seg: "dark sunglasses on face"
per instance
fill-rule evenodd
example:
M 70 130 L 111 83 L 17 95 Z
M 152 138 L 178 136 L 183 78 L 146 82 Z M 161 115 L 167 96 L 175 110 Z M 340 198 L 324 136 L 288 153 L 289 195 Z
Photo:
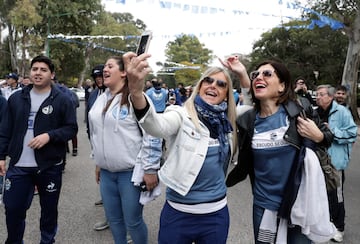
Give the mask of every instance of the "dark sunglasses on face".
M 260 74 L 260 72 L 263 76 L 264 77 L 268 77 L 268 78 L 272 76 L 275 72 L 275 70 L 262 70 L 264 71 L 259 72 L 261 71 L 252 71 L 249 76 L 251 81 L 255 80 Z
M 221 88 L 226 88 L 227 86 L 227 82 L 222 80 L 216 80 L 213 78 L 209 77 L 205 77 L 202 81 L 209 85 L 213 84 L 214 81 L 216 81 L 216 85 Z

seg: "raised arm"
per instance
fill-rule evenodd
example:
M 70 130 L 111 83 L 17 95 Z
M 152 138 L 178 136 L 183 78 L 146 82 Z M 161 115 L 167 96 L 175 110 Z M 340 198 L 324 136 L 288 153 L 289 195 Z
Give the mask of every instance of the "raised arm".
M 221 60 L 219 57 L 219 60 L 224 67 L 225 67 L 232 72 L 239 76 L 240 82 L 240 87 L 243 88 L 250 88 L 250 80 L 245 67 L 240 61 L 238 57 L 239 56 L 234 55 L 229 57 L 225 60 Z
M 133 103 L 134 108 L 139 110 L 143 109 L 147 106 L 147 102 L 145 98 L 143 93 L 144 85 L 144 80 L 151 70 L 147 61 L 147 60 L 151 55 L 145 53 L 139 56 L 132 52 L 128 52 L 123 55 L 123 59 L 127 76 L 129 89 L 131 97 L 132 105 Z

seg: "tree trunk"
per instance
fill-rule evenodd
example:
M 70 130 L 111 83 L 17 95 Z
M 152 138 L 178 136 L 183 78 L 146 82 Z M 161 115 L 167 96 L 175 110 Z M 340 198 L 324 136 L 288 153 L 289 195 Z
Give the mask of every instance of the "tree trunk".
M 347 30 L 347 34 L 349 38 L 349 42 L 348 47 L 346 61 L 344 67 L 342 81 L 342 85 L 343 85 L 349 88 L 349 103 L 351 110 L 353 114 L 354 121 L 358 124 L 360 124 L 360 120 L 359 115 L 357 109 L 357 96 L 358 76 L 360 61 L 359 55 L 360 53 L 360 14 L 358 14 L 354 22 L 352 27 Z
M 84 73 L 91 68 L 89 63 L 90 59 L 90 54 L 91 56 L 92 50 L 93 50 L 92 45 L 88 45 L 85 49 L 85 54 L 84 63 L 85 61 L 84 69 L 81 71 L 79 81 L 77 85 L 78 85 L 79 88 L 83 83 L 85 79 L 86 74 Z
M 9 25 L 8 24 L 9 36 L 8 34 L 9 40 L 9 47 L 11 59 L 11 65 L 12 69 L 11 72 L 18 72 L 17 55 L 16 41 L 14 37 L 15 33 L 13 26 Z
M 26 43 L 27 35 L 26 28 L 23 28 L 21 39 L 22 46 L 21 48 L 21 52 L 20 69 L 19 74 L 23 76 L 24 78 L 26 71 L 26 49 L 27 51 L 26 45 L 27 41 Z

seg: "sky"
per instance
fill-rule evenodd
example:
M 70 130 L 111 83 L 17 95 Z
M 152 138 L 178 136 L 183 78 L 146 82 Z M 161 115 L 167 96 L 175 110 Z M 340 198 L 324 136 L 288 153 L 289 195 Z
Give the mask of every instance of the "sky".
M 132 14 L 135 19 L 141 19 L 153 33 L 153 37 L 148 51 L 152 56 L 149 61 L 154 71 L 158 69 L 155 64 L 157 62 L 165 62 L 165 58 L 164 51 L 167 43 L 174 40 L 178 34 L 191 34 L 197 36 L 200 42 L 207 48 L 213 51 L 214 55 L 223 58 L 232 53 L 249 54 L 255 41 L 260 39 L 262 33 L 270 30 L 275 27 L 280 26 L 282 22 L 287 22 L 292 18 L 299 18 L 301 14 L 300 9 L 293 9 L 289 4 L 293 1 L 273 0 L 167 0 L 163 1 L 157 0 L 102 0 L 105 10 L 111 12 L 128 12 Z M 221 65 L 216 59 L 212 65 Z

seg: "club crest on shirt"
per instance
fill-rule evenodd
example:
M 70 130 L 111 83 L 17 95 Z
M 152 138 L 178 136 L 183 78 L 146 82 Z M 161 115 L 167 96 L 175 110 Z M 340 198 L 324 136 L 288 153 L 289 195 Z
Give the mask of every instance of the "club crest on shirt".
M 43 114 L 47 114 L 47 115 L 52 113 L 53 111 L 53 106 L 51 105 L 49 105 L 47 106 L 43 108 L 42 107 L 42 112 Z
M 128 116 L 129 112 L 129 110 L 127 106 L 125 105 L 120 106 L 122 107 L 117 106 L 112 110 L 112 114 L 115 119 L 123 120 Z M 120 108 L 120 112 L 119 110 Z
M 270 138 L 273 142 L 274 141 L 277 139 L 277 133 L 274 132 L 270 134 Z

